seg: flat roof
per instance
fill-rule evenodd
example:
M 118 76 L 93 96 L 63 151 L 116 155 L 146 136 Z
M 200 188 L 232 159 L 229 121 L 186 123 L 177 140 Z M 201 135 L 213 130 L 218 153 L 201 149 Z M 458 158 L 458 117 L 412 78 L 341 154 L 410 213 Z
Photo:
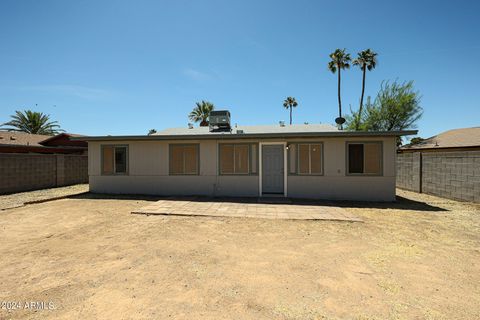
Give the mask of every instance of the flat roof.
M 86 136 L 79 138 L 72 137 L 71 140 L 97 141 L 144 140 L 212 140 L 235 139 L 244 139 L 297 138 L 320 137 L 360 137 L 383 136 L 396 136 L 413 135 L 417 134 L 417 130 L 391 131 L 347 131 L 339 130 L 334 126 L 327 124 L 304 124 L 290 125 L 286 124 L 285 126 L 275 125 L 243 126 L 236 126 L 229 132 L 222 131 L 209 132 L 209 127 L 179 128 L 172 128 L 163 130 L 151 135 L 101 136 Z

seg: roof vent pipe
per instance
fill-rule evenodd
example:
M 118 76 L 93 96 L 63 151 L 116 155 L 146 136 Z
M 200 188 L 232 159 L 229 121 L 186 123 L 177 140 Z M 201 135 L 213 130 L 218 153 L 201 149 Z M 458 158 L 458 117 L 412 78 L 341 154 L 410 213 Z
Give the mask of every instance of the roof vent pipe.
M 193 129 L 193 124 L 192 123 L 188 123 L 188 127 L 189 129 Z
M 279 123 L 279 124 L 281 127 L 285 127 L 285 121 L 284 120 L 280 120 Z

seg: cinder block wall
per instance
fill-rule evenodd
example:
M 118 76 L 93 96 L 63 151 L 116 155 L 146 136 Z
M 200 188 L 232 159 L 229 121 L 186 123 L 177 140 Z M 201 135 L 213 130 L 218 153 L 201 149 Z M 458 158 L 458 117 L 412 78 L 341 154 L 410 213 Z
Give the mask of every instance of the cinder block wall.
M 427 152 L 405 153 L 397 155 L 397 187 L 418 192 L 422 192 L 452 199 L 467 201 L 480 202 L 480 151 L 461 151 L 459 152 Z
M 423 192 L 449 198 L 460 200 L 480 202 L 480 151 L 472 151 L 468 152 L 439 152 L 423 153 L 423 157 L 422 176 L 423 176 L 422 187 Z
M 48 188 L 88 182 L 88 156 L 84 155 L 66 155 L 22 154 L 0 154 L 0 194 Z
M 88 183 L 88 156 L 84 155 L 80 156 L 76 155 L 64 155 L 64 178 L 63 185 L 69 185 L 81 183 Z
M 417 192 L 421 192 L 420 187 L 420 163 L 421 159 L 420 157 L 420 153 L 404 153 L 400 154 L 397 154 L 397 166 L 396 183 L 397 187 Z

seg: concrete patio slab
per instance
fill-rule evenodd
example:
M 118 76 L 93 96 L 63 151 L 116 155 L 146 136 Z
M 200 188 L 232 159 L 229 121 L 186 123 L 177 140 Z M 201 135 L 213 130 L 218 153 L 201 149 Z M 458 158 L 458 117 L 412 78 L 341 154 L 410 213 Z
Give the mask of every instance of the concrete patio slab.
M 264 200 L 257 202 L 240 202 L 225 201 L 214 199 L 208 200 L 202 199 L 201 201 L 193 199 L 163 199 L 131 212 L 133 214 L 158 215 L 206 216 L 223 217 L 242 217 L 272 219 L 303 220 L 328 220 L 339 221 L 362 222 L 363 220 L 342 208 L 333 206 L 290 203 L 270 203 Z

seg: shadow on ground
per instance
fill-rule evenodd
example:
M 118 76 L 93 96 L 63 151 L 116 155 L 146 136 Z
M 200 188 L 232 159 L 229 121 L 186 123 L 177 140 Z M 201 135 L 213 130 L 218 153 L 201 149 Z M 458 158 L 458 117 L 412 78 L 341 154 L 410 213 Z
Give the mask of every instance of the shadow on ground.
M 413 200 L 399 196 L 396 197 L 397 200 L 393 202 L 369 202 L 365 201 L 323 200 L 301 199 L 266 197 L 219 197 L 197 196 L 167 196 L 133 195 L 84 193 L 83 194 L 75 195 L 68 197 L 74 199 L 101 199 L 124 200 L 132 200 L 155 201 L 161 200 L 180 201 L 215 202 L 248 203 L 261 203 L 283 205 L 305 205 L 332 206 L 346 208 L 362 208 L 387 209 L 410 210 L 418 211 L 441 212 L 448 211 L 447 209 L 431 205 L 427 203 Z

